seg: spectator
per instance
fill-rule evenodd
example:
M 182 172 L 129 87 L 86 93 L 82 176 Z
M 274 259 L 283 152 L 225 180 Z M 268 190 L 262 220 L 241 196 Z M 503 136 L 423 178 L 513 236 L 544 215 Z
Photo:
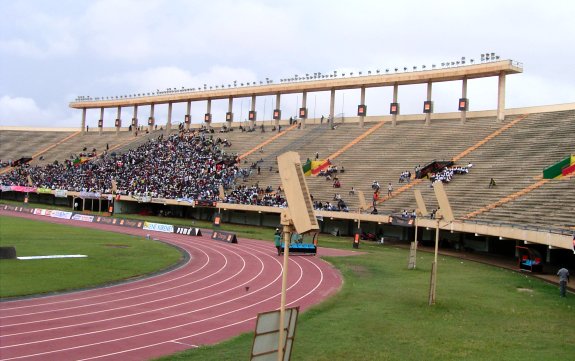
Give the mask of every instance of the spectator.
M 562 297 L 566 297 L 566 288 L 567 284 L 569 281 L 569 272 L 566 268 L 562 268 L 557 272 L 557 276 L 559 276 L 560 290 L 560 296 Z

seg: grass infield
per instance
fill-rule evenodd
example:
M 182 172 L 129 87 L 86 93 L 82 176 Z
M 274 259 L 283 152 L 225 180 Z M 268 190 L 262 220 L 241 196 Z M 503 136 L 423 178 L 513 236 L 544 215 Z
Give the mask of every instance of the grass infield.
M 0 217 L 0 246 L 16 246 L 17 256 L 26 256 L 72 254 L 85 254 L 88 258 L 23 260 L 0 260 L 0 297 L 4 298 L 91 287 L 154 272 L 175 264 L 182 259 L 181 253 L 175 248 L 160 242 L 152 241 L 139 237 L 108 232 L 28 220 L 15 217 Z

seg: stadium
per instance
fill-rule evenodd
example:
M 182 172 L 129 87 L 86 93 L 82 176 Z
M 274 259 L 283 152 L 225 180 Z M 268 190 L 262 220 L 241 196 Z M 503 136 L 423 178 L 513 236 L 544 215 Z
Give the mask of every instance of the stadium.
M 482 53 L 481 62 L 461 61 L 430 66 L 428 69 L 395 69 L 355 74 L 308 75 L 275 81 L 162 91 L 156 93 L 92 98 L 79 96 L 70 106 L 82 112 L 78 129 L 45 131 L 4 127 L 0 133 L 4 163 L 0 174 L 2 213 L 152 237 L 181 247 L 192 261 L 173 272 L 189 272 L 188 276 L 201 271 L 192 266 L 213 252 L 232 253 L 247 261 L 256 254 L 266 254 L 272 247 L 242 236 L 237 244 L 216 243 L 208 239 L 194 241 L 201 233 L 216 233 L 218 224 L 251 226 L 268 231 L 271 241 L 273 228 L 280 226 L 280 212 L 288 207 L 276 158 L 287 151 L 298 151 L 302 162 L 298 165 L 305 174 L 320 232 L 317 253 L 322 256 L 353 256 L 352 249 L 397 248 L 406 255 L 411 241 L 418 241 L 422 250 L 431 250 L 436 241 L 441 254 L 498 265 L 538 277 L 555 284 L 559 267 L 575 268 L 575 104 L 505 109 L 505 78 L 523 72 L 522 63 Z M 57 357 L 58 359 L 141 359 L 214 343 L 253 329 L 253 314 L 249 321 L 236 319 L 227 312 L 206 318 L 228 317 L 236 322 L 202 339 L 202 331 L 185 336 L 178 333 L 169 336 L 171 348 L 150 333 L 142 341 L 147 345 L 100 339 L 103 329 L 83 333 L 51 334 L 33 340 L 20 336 L 99 322 L 85 320 L 76 325 L 16 328 L 19 324 L 45 324 L 49 319 L 26 319 L 48 307 L 43 298 L 2 303 L 3 319 L 19 321 L 5 324 L 2 359 Z M 293 282 L 292 304 L 299 302 L 303 310 L 336 293 L 342 282 L 319 258 L 291 256 L 307 283 Z M 498 108 L 490 111 L 468 111 L 467 80 L 481 77 L 497 77 Z M 452 95 L 459 111 L 451 113 L 433 113 L 433 84 L 448 81 L 461 83 L 461 93 Z M 402 115 L 397 96 L 403 84 L 426 84 L 427 97 L 421 100 L 422 113 Z M 377 87 L 393 87 L 388 114 L 368 113 L 365 92 Z M 340 90 L 359 89 L 360 100 L 352 117 L 335 114 L 335 95 Z M 328 116 L 311 117 L 307 100 L 315 92 L 328 91 L 332 93 Z M 282 94 L 301 94 L 298 115 L 282 116 Z M 276 98 L 271 119 L 256 113 L 257 96 L 273 95 Z M 246 122 L 234 120 L 234 99 L 249 96 L 251 107 Z M 112 292 L 97 295 L 98 287 L 84 298 L 112 297 L 135 291 L 133 282 L 110 287 Z M 268 294 L 262 296 L 261 307 L 245 306 L 249 313 L 277 308 L 277 300 Z M 446 219 L 445 205 L 433 194 L 438 183 L 443 184 L 454 218 Z M 72 308 L 86 307 L 74 292 L 48 303 L 63 303 Z M 190 109 L 196 101 L 207 105 L 202 123 L 191 122 Z M 211 112 L 211 102 L 224 101 L 229 105 L 224 118 L 216 119 Z M 151 287 L 165 273 L 138 281 L 136 289 Z M 338 239 L 340 251 L 322 247 L 322 237 Z M 172 119 L 172 107 L 186 105 L 186 114 L 178 122 Z M 236 280 L 236 288 L 255 289 L 255 283 Z M 164 120 L 155 115 L 155 108 L 167 107 L 167 115 Z M 117 117 L 104 120 L 104 109 L 115 109 Z M 58 340 L 59 346 L 43 347 L 47 340 Z M 239 265 L 224 268 L 231 278 Z M 29 308 L 35 312 L 13 314 L 14 310 Z M 120 298 L 114 308 L 130 307 Z M 184 325 L 164 325 L 166 330 L 180 329 Z M 209 302 L 230 302 L 221 295 Z M 135 336 L 117 335 L 114 340 L 126 340 Z M 193 226 L 198 221 L 215 231 Z M 164 318 L 147 321 L 158 327 Z M 242 310 L 242 302 L 227 307 Z M 29 345 L 32 353 L 22 352 L 22 346 Z M 219 272 L 211 262 L 209 274 Z M 175 225 L 161 219 L 180 219 Z M 333 278 L 329 284 L 316 278 Z M 112 329 L 128 327 L 119 322 Z M 84 344 L 66 340 L 80 338 Z
M 273 1 L 105 0 L 52 2 L 25 0 L 0 3 L 0 274 L 0 361 L 17 360 L 187 361 L 256 360 L 352 361 L 377 360 L 574 360 L 575 290 L 572 276 L 575 271 L 575 124 L 574 49 L 566 45 L 575 35 L 573 2 L 480 1 L 460 3 L 449 1 Z

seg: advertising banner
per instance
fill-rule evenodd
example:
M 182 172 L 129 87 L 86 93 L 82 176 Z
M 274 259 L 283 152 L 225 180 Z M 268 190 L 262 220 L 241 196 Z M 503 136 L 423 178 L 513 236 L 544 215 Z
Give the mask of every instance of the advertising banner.
M 172 225 L 155 223 L 145 221 L 144 224 L 143 229 L 161 232 L 170 233 L 174 233 L 174 228 Z
M 73 220 L 88 222 L 93 222 L 94 220 L 94 216 L 81 214 L 75 213 L 77 214 L 72 214 L 74 215 L 70 218 Z

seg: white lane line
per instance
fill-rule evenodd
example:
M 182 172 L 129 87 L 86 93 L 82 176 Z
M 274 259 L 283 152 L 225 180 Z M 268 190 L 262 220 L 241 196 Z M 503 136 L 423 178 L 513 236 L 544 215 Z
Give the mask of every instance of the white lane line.
M 189 344 L 173 340 L 171 342 L 187 346 L 193 348 L 198 348 L 199 346 L 197 345 Z

